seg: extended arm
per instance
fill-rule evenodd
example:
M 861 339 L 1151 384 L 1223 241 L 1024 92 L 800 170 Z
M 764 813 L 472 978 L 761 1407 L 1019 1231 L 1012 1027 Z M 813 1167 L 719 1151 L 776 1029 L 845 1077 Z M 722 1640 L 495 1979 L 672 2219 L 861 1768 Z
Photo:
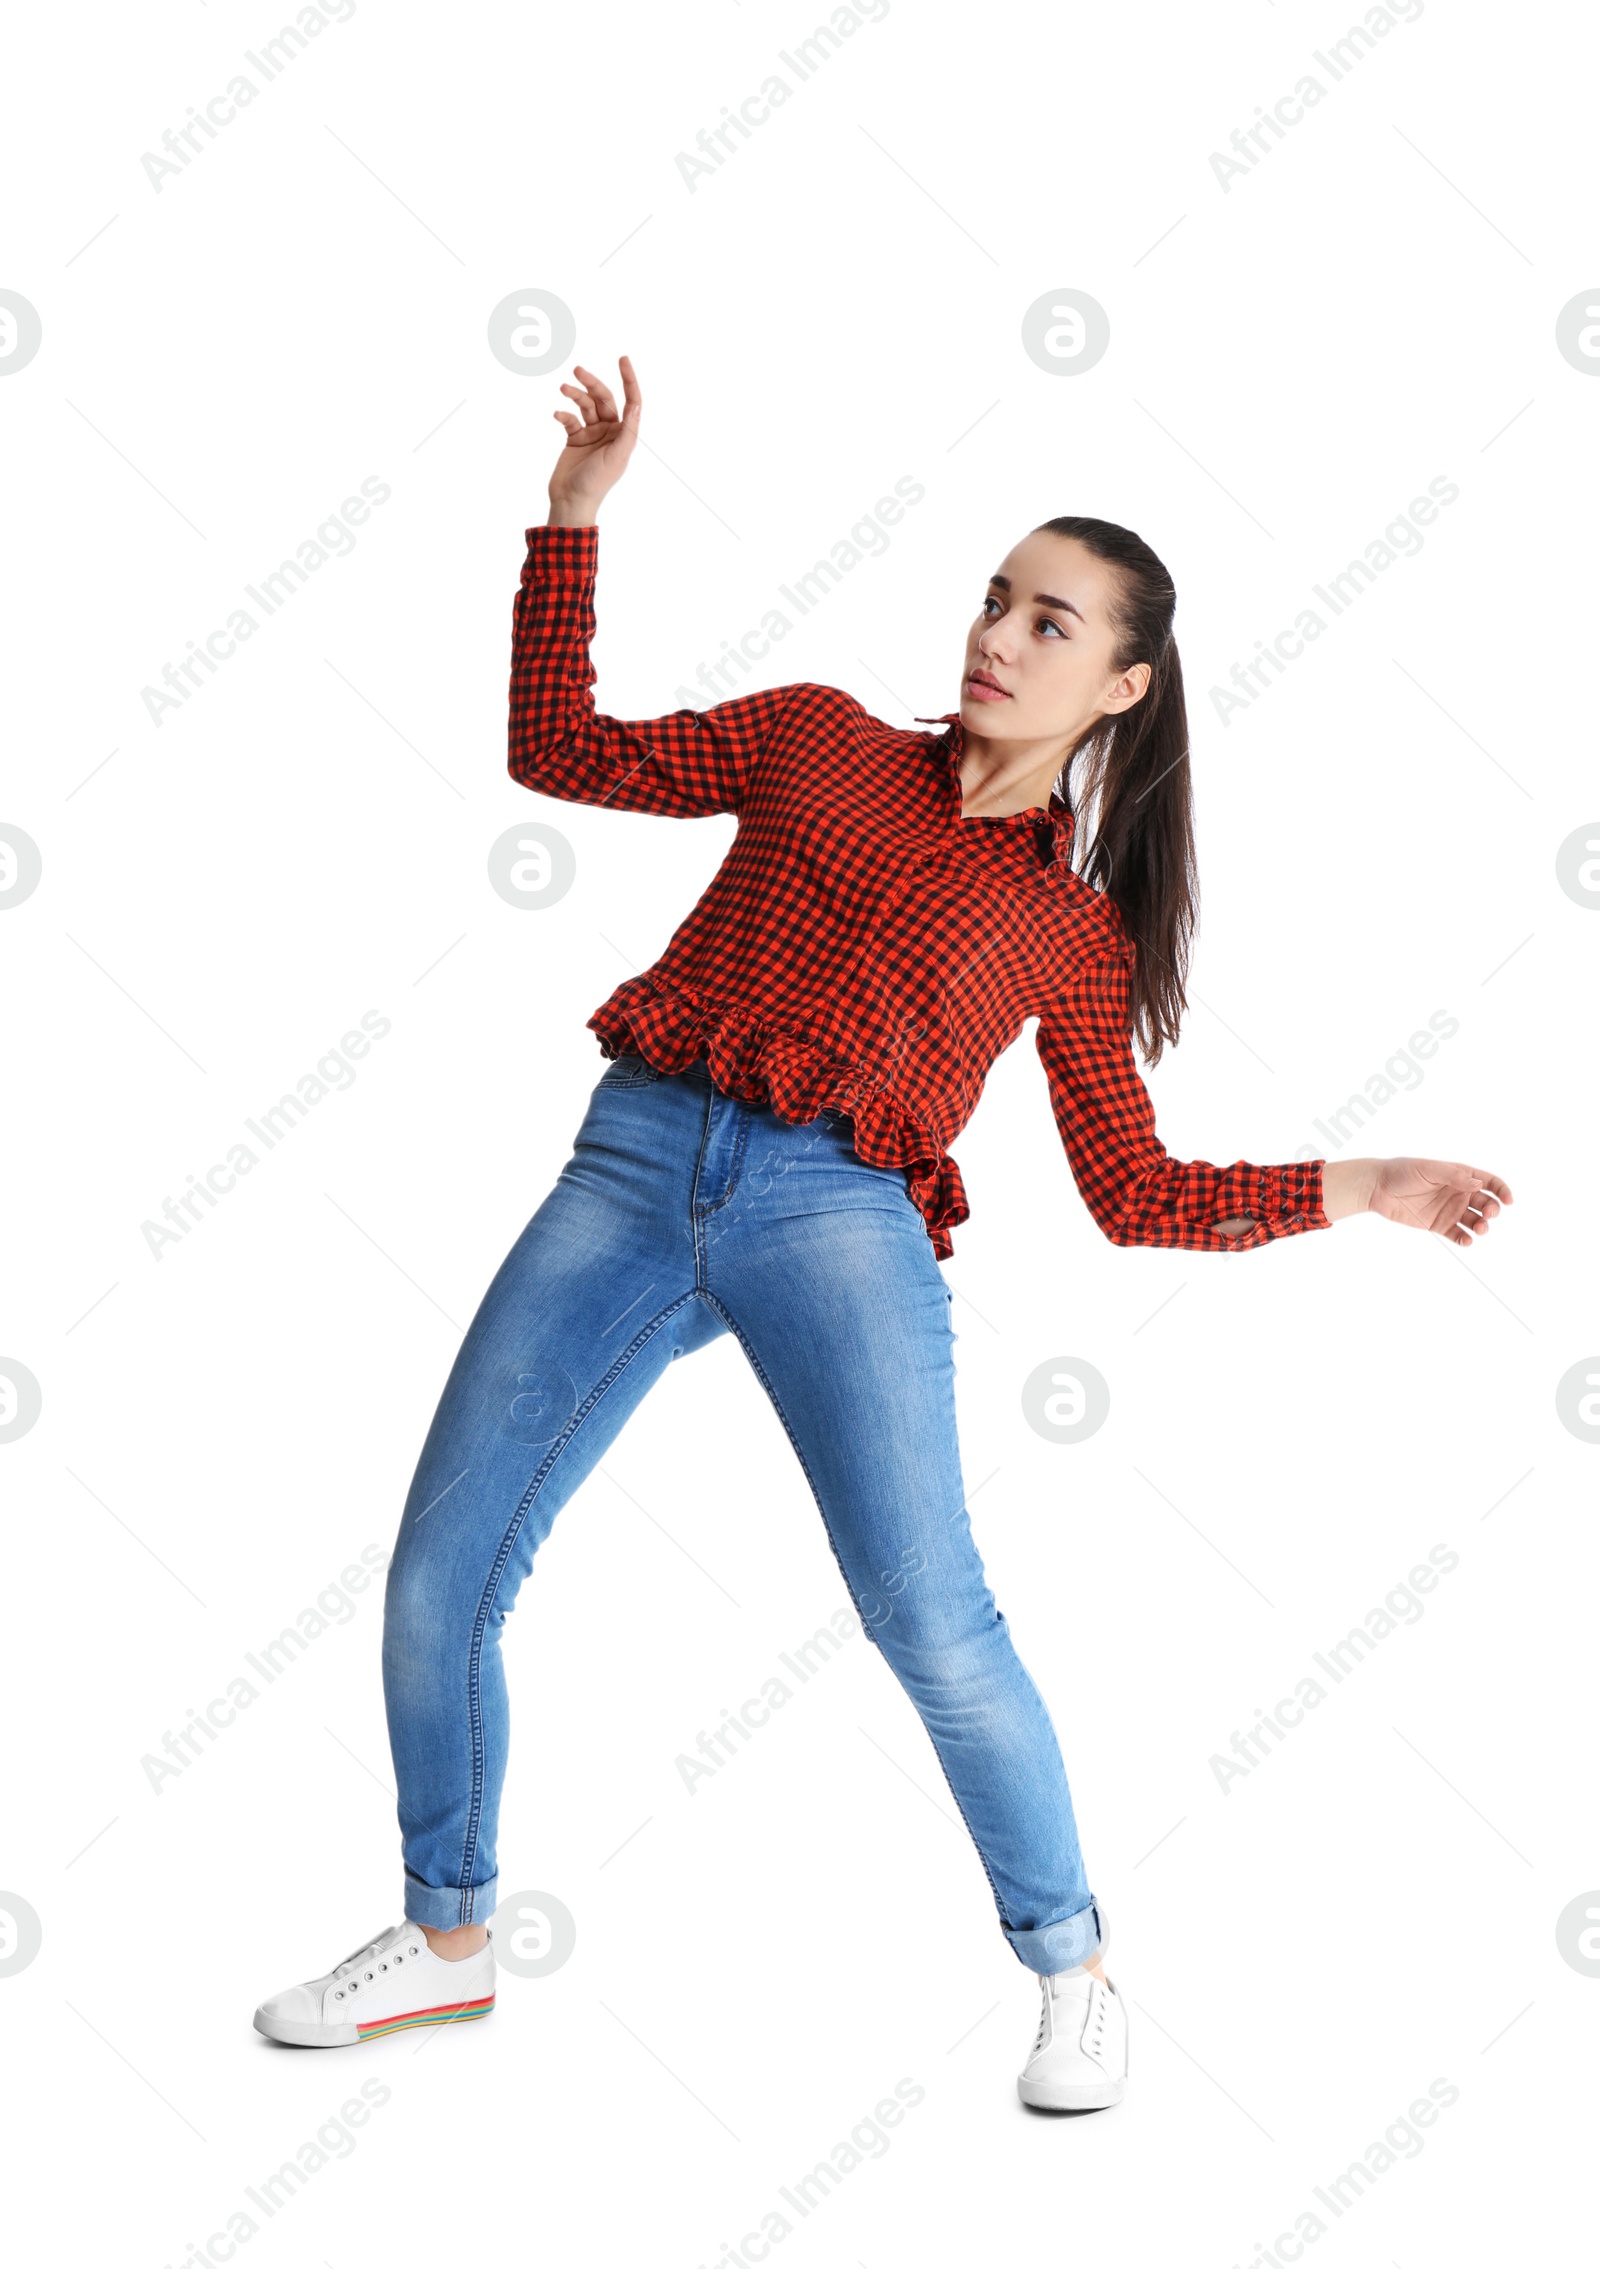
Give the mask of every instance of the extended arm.
M 1095 1222 L 1113 1243 L 1234 1252 L 1331 1224 L 1323 1203 L 1323 1161 L 1259 1166 L 1242 1160 L 1226 1168 L 1172 1159 L 1156 1135 L 1152 1100 L 1134 1062 L 1128 1026 L 1129 964 L 1121 952 L 1087 965 L 1040 1018 L 1035 1043 L 1048 1077 L 1052 1107 L 1077 1186 Z
M 1049 1080 L 1053 1109 L 1078 1187 L 1094 1218 L 1112 1243 L 1240 1251 L 1363 1212 L 1442 1236 L 1454 1246 L 1471 1249 L 1513 1196 L 1503 1178 L 1461 1162 L 1419 1158 L 1355 1159 L 1259 1166 L 1241 1160 L 1228 1168 L 1171 1159 L 1155 1135 L 1152 1101 L 1134 1063 L 1127 1019 L 1132 949 L 1125 947 L 1084 968 L 1039 1021 L 1036 1043 Z

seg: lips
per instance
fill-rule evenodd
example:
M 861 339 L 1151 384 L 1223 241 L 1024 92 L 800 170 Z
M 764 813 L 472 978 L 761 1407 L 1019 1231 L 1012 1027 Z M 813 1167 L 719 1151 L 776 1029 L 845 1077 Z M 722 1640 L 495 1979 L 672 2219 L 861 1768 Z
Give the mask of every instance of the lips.
M 991 701 L 1010 698 L 1009 694 L 987 671 L 980 669 L 968 674 L 967 691 L 972 698 L 982 701 Z

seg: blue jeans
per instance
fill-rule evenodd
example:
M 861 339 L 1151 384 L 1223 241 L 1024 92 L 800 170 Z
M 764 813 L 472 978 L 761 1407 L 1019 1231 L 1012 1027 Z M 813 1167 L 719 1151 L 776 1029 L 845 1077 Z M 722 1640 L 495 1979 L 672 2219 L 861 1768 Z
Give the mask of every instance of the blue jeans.
M 720 1091 L 702 1059 L 675 1077 L 628 1055 L 610 1062 L 595 1087 L 569 1162 L 501 1265 L 464 1339 L 420 1456 L 387 1580 L 383 1653 L 386 1708 L 398 1788 L 407 1919 L 444 1929 L 489 1919 L 498 1901 L 496 1835 L 509 1734 L 501 1630 L 550 1526 L 670 1362 L 732 1331 L 779 1415 L 814 1494 L 856 1613 L 919 1713 L 988 1876 L 1005 1936 L 1026 1967 L 1047 1974 L 1091 1958 L 1104 1942 L 1100 1912 L 1087 1886 L 1063 1761 L 1048 1712 L 989 1590 L 966 1510 L 957 1435 L 949 1290 L 902 1170 L 870 1167 L 856 1156 L 841 1112 L 797 1126 Z

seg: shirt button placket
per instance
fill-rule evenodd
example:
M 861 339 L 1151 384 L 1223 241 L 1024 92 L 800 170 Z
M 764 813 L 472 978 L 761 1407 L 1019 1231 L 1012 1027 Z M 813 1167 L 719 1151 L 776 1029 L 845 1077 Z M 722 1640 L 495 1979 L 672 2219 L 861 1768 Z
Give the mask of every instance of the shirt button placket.
M 941 846 L 916 853 L 908 860 L 874 905 L 869 919 L 862 924 L 859 933 L 860 943 L 855 956 L 835 982 L 837 991 L 848 993 L 853 986 L 858 973 L 871 956 L 874 942 L 888 918 L 925 871 L 941 856 Z

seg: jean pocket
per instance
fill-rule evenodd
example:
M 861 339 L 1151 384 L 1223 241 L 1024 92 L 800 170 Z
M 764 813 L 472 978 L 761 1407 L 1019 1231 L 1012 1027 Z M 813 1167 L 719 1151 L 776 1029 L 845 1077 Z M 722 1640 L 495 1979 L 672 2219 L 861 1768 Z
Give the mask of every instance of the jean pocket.
M 607 1088 L 641 1086 L 653 1083 L 663 1076 L 660 1070 L 646 1061 L 641 1055 L 625 1054 L 611 1061 L 602 1075 L 599 1085 Z

